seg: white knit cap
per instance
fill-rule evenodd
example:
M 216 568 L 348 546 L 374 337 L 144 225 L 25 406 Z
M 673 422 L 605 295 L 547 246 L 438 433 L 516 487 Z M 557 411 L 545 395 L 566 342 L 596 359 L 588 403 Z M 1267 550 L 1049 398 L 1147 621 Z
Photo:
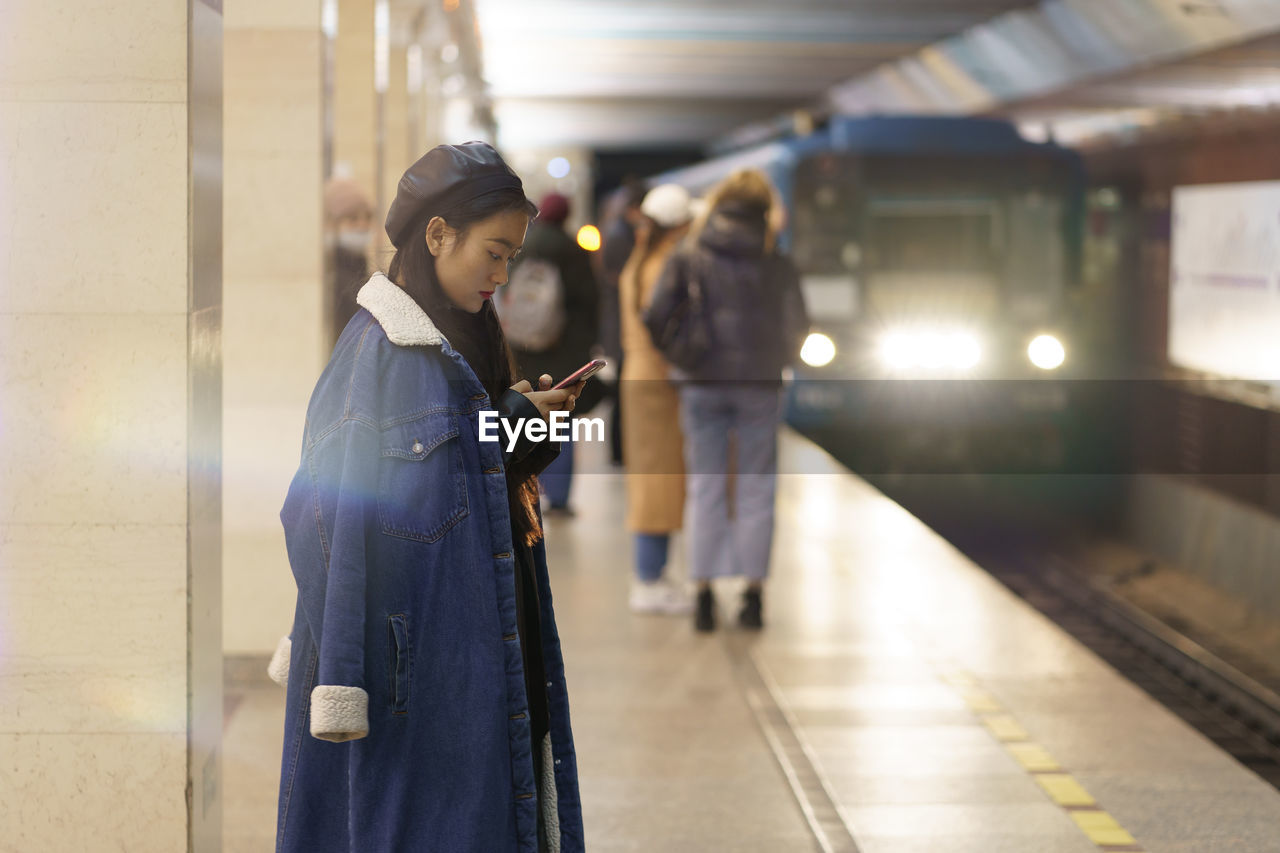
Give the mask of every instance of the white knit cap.
M 655 187 L 646 194 L 640 206 L 640 212 L 664 228 L 674 228 L 688 223 L 692 218 L 690 203 L 691 199 L 687 190 L 680 185 L 669 183 Z

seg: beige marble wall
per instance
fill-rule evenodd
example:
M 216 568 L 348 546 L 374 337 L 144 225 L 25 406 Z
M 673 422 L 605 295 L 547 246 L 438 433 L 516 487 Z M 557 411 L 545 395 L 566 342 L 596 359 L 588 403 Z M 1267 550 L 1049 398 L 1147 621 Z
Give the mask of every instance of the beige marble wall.
M 374 0 L 339 0 L 338 31 L 335 41 L 333 95 L 334 121 L 333 151 L 335 169 L 350 169 L 350 176 L 360 184 L 370 199 L 378 198 L 377 153 L 377 124 L 375 78 L 375 61 Z
M 287 560 L 278 514 L 291 478 L 296 470 L 307 400 L 328 354 L 324 350 L 322 245 L 322 104 L 320 0 L 290 0 L 284 7 L 245 0 L 226 0 L 225 73 L 224 363 L 223 642 L 227 655 L 267 655 L 291 626 L 296 590 Z
M 404 172 L 423 152 L 414 152 L 409 149 L 411 133 L 409 123 L 411 112 L 408 87 L 407 45 L 393 45 L 389 51 L 389 77 L 385 100 L 383 137 L 384 145 L 383 198 L 388 206 L 394 197 L 398 181 Z
M 221 644 L 205 617 L 219 612 L 218 577 L 190 549 L 217 526 L 220 291 L 217 272 L 188 235 L 208 223 L 188 211 L 219 204 L 218 91 L 197 89 L 221 40 L 221 17 L 212 6 L 95 0 L 74 4 L 11 0 L 0 11 L 0 321 L 0 718 L 0 847 L 7 850 L 216 850 L 219 841 L 218 720 L 209 725 L 209 709 L 221 707 L 220 682 L 206 673 Z M 201 156 L 200 198 L 188 187 L 192 152 Z

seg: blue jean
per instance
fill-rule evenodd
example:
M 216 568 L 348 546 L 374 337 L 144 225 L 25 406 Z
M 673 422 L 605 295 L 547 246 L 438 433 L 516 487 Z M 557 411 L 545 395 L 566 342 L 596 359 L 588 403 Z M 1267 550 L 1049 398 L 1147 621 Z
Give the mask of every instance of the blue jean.
M 543 487 L 552 507 L 565 508 L 568 504 L 573 472 L 574 442 L 570 440 L 561 442 L 560 454 L 539 474 L 539 480 Z
M 689 542 L 690 576 L 694 581 L 739 574 L 754 582 L 767 578 L 773 534 L 777 469 L 777 432 L 781 419 L 781 392 L 775 384 L 686 384 L 680 389 L 687 489 L 685 528 Z M 735 435 L 733 518 L 729 518 L 728 483 L 730 434 Z
M 635 557 L 635 571 L 638 580 L 645 583 L 656 582 L 662 578 L 667 563 L 670 538 L 669 534 L 655 534 L 635 533 L 634 537 Z

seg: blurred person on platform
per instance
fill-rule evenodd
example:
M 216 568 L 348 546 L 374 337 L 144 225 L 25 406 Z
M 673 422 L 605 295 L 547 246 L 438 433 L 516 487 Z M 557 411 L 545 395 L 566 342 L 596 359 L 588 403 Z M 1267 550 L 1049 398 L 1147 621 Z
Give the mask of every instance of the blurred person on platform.
M 643 183 L 629 175 L 619 188 L 609 195 L 602 218 L 602 227 L 600 299 L 599 343 L 606 356 L 615 359 L 625 358 L 621 327 L 620 277 L 635 247 L 637 227 L 645 220 L 639 208 L 647 191 Z
M 601 277 L 600 302 L 600 346 L 606 356 L 613 359 L 619 377 L 624 366 L 625 356 L 621 330 L 620 276 L 635 246 L 636 229 L 642 220 L 640 205 L 646 193 L 645 185 L 631 174 L 623 180 L 621 186 L 610 195 L 602 218 L 602 248 L 600 254 Z M 622 422 L 625 417 L 620 393 L 614 393 L 614 414 L 610 421 L 610 459 L 615 465 L 623 463 Z
M 640 208 L 642 222 L 638 225 L 634 249 L 619 279 L 622 348 L 624 355 L 620 387 L 624 422 L 622 432 L 628 506 L 627 525 L 634 538 L 635 581 L 629 598 L 632 611 L 683 614 L 691 609 L 690 595 L 666 576 L 671 534 L 681 528 L 684 507 L 685 481 L 678 393 L 669 380 L 670 366 L 654 345 L 641 319 L 666 262 L 688 230 L 692 218 L 690 193 L 677 184 L 663 184 L 646 193 Z
M 356 294 L 368 279 L 373 232 L 373 206 L 357 182 L 349 178 L 333 177 L 326 184 L 324 190 L 324 234 L 327 313 L 330 331 L 329 344 L 335 342 L 358 309 Z
M 737 622 L 748 630 L 762 628 L 762 588 L 768 574 L 774 524 L 777 462 L 777 434 L 781 419 L 781 372 L 797 358 L 808 324 L 796 266 L 774 246 L 783 218 L 777 195 L 764 172 L 752 169 L 733 172 L 709 193 L 703 214 L 696 219 L 687 242 L 666 264 L 644 319 L 656 345 L 675 366 L 672 379 L 678 381 L 688 495 L 685 528 L 689 543 L 690 577 L 698 583 L 694 626 L 700 631 L 714 630 L 717 621 L 711 579 L 738 574 L 747 581 Z M 733 478 L 728 477 L 730 436 L 734 441 Z
M 287 689 L 276 850 L 280 853 L 355 853 L 426 850 L 476 853 L 584 850 L 576 760 L 537 499 L 537 476 L 558 445 L 531 439 L 522 424 L 573 408 L 582 385 L 551 391 L 551 376 L 539 377 L 538 390 L 517 377 L 492 301 L 536 211 L 520 179 L 486 142 L 436 146 L 403 175 L 384 227 L 396 251 L 386 275 L 376 272 L 358 292 L 359 311 L 342 333 L 308 403 L 301 462 L 281 511 L 288 557 L 299 590 L 293 630 L 271 663 L 270 674 Z M 519 443 L 481 440 L 486 419 L 501 434 L 519 431 Z
M 560 380 L 590 361 L 598 336 L 598 288 L 589 255 L 564 228 L 572 209 L 568 197 L 552 192 L 540 199 L 537 219 L 531 224 L 523 249 L 510 271 L 511 282 L 499 296 L 496 306 L 522 375 L 548 374 Z M 560 454 L 539 477 L 549 503 L 548 514 L 573 515 L 569 503 L 574 463 L 573 442 L 565 442 Z M 578 408 L 582 414 L 590 410 L 602 395 L 599 383 L 591 383 Z

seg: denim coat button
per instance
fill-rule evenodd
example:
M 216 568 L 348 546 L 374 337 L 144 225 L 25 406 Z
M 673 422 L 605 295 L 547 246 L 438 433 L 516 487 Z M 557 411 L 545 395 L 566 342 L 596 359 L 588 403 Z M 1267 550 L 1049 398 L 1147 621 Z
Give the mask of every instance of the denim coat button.
M 421 453 L 423 450 L 423 446 L 421 442 L 415 441 L 411 448 L 412 452 L 417 453 Z

